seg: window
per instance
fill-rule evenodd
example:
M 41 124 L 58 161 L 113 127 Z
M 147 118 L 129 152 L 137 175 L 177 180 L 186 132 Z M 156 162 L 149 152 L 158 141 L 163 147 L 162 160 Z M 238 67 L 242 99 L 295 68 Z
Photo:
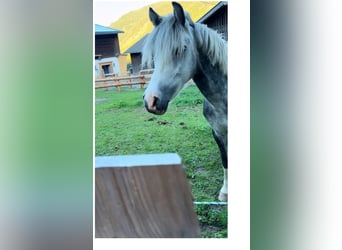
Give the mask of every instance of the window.
M 113 65 L 110 61 L 110 63 L 108 62 L 106 63 L 104 63 L 100 64 L 101 73 L 102 77 L 111 76 L 112 76 L 113 72 L 114 73 L 113 69 Z

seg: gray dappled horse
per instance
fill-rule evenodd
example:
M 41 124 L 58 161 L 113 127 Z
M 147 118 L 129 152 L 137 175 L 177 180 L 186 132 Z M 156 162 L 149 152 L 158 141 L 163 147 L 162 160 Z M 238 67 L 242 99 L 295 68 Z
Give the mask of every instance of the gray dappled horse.
M 223 201 L 227 200 L 227 85 L 227 42 L 215 31 L 206 26 L 192 21 L 188 13 L 184 11 L 181 5 L 172 1 L 173 9 L 173 14 L 166 16 L 159 16 L 151 7 L 149 10 L 149 17 L 154 26 L 154 30 L 149 34 L 144 45 L 142 63 L 149 67 L 155 67 L 151 80 L 144 94 L 144 101 L 146 109 L 150 112 L 159 115 L 166 113 L 169 101 L 173 99 L 181 90 L 188 81 L 192 78 L 204 97 L 203 113 L 212 129 L 213 135 L 217 143 L 220 150 L 222 162 L 224 169 L 224 178 L 223 185 L 220 191 L 219 200 Z

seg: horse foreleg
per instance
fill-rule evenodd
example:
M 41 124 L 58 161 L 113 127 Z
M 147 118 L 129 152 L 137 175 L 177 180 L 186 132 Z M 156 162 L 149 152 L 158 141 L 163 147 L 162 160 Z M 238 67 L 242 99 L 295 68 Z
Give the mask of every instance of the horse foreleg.
M 223 184 L 218 198 L 221 201 L 227 201 L 227 163 L 228 165 L 227 158 L 227 152 L 226 145 L 223 141 L 226 139 L 223 139 L 215 134 L 214 130 L 212 130 L 213 135 L 218 146 L 220 151 L 222 163 L 223 164 L 224 176 Z
M 221 201 L 227 201 L 227 169 L 224 169 L 224 178 L 223 185 L 220 191 L 220 193 L 218 199 Z

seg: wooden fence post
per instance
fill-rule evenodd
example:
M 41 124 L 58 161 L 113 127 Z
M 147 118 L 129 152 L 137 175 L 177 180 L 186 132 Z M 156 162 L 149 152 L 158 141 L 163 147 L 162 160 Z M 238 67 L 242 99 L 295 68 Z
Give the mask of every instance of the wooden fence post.
M 197 217 L 193 208 L 193 199 L 180 158 L 177 154 L 156 154 L 154 155 L 118 156 L 110 156 L 96 157 L 95 164 L 95 237 L 100 238 L 195 238 L 200 237 L 200 232 Z

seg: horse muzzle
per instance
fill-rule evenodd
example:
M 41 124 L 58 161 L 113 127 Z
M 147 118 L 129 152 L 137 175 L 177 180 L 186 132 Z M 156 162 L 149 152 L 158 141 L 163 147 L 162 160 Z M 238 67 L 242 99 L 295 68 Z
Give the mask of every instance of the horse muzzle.
M 144 102 L 145 107 L 148 112 L 158 115 L 162 115 L 165 113 L 166 113 L 169 101 L 169 100 L 164 101 L 159 98 L 155 95 L 146 95 L 148 96 L 143 96 Z

